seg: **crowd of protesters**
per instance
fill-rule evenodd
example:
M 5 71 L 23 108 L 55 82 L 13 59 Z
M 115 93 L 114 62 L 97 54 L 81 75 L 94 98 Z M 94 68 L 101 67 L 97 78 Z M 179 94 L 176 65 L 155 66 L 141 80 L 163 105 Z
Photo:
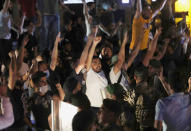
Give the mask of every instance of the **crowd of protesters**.
M 52 127 L 51 101 L 63 101 L 78 107 L 79 111 L 74 117 L 72 123 L 73 131 L 162 131 L 191 131 L 191 42 L 190 31 L 186 24 L 186 17 L 182 16 L 183 20 L 178 23 L 175 22 L 172 7 L 175 0 L 162 0 L 158 5 L 156 9 L 151 9 L 151 5 L 144 0 L 135 0 L 135 11 L 131 12 L 133 17 L 132 26 L 127 26 L 124 16 L 120 14 L 121 7 L 116 3 L 109 0 L 99 6 L 92 2 L 88 3 L 84 0 L 82 0 L 83 5 L 82 14 L 73 10 L 66 5 L 60 0 L 0 0 L 0 96 L 1 100 L 0 105 L 0 130 L 5 131 L 50 131 Z

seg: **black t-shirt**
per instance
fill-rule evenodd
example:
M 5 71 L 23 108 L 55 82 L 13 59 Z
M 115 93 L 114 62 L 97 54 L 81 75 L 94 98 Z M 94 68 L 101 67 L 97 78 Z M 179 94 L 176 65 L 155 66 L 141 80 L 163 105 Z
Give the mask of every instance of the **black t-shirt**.
M 13 107 L 14 119 L 14 124 L 9 128 L 18 128 L 24 126 L 25 122 L 24 121 L 24 111 L 23 104 L 21 100 L 21 95 L 22 97 L 23 90 L 14 88 L 13 90 L 8 89 L 8 93 L 10 97 L 11 102 Z
M 50 116 L 51 110 L 51 104 L 52 94 L 51 92 L 47 92 L 44 96 L 42 96 L 37 93 L 33 94 L 33 96 L 32 96 L 30 101 L 31 105 L 30 104 L 31 108 L 31 109 L 34 115 L 37 128 L 45 129 L 49 129 L 48 118 L 49 114 Z

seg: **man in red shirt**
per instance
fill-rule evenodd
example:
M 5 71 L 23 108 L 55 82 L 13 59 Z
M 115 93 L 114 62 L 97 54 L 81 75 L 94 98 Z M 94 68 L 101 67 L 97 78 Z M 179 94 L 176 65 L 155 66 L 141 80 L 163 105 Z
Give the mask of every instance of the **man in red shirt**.
M 21 7 L 22 13 L 23 14 L 28 18 L 33 18 L 35 15 L 36 1 L 37 0 L 18 0 L 18 4 L 19 3 Z

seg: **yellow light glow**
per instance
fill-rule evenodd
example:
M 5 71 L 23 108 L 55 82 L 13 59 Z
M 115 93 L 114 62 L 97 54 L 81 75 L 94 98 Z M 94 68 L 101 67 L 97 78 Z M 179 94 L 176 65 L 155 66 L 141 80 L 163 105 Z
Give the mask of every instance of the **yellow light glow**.
M 191 0 L 178 0 L 177 2 L 176 0 L 175 7 L 175 11 L 178 12 L 184 12 L 188 11 L 188 15 L 189 14 L 186 18 L 187 24 L 189 28 L 190 26 L 190 31 L 191 29 Z M 176 20 L 178 21 L 181 19 L 177 20 L 179 19 Z
M 152 0 L 145 0 L 150 4 L 151 4 Z

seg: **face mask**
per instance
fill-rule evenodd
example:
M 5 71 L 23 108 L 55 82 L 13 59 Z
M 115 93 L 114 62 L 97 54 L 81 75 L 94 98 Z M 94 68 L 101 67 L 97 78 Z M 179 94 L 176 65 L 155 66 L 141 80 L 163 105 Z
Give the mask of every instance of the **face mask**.
M 46 73 L 46 77 L 47 79 L 50 75 L 49 70 L 47 70 L 43 72 Z
M 48 90 L 48 85 L 44 86 L 43 86 L 39 88 L 39 90 L 42 94 L 46 94 Z

